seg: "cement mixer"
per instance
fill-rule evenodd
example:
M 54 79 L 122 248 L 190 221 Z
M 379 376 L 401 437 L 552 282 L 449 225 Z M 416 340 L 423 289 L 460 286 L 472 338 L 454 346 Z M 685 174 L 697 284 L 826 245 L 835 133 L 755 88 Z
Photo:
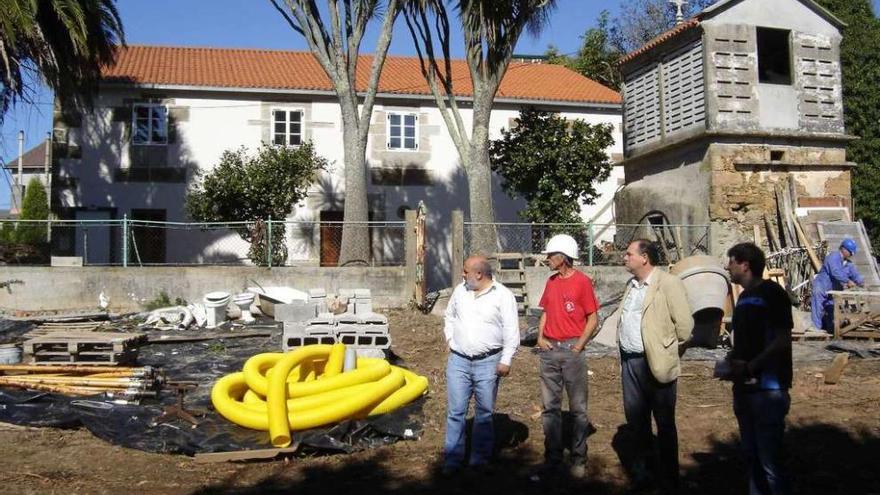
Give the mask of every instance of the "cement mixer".
M 698 347 L 715 348 L 718 343 L 720 329 L 730 292 L 730 284 L 727 273 L 717 258 L 705 255 L 695 255 L 683 259 L 670 268 L 670 273 L 680 277 L 685 287 L 687 296 L 694 318 L 694 327 L 691 346 Z

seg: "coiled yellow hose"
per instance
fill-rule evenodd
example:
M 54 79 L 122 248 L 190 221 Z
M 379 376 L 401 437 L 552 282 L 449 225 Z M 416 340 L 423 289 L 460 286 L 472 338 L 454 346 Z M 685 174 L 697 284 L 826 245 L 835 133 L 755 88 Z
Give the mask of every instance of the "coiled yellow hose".
M 390 412 L 414 400 L 426 392 L 428 383 L 427 378 L 390 364 L 382 359 L 358 358 L 356 370 L 342 372 L 345 350 L 344 344 L 304 346 L 288 353 L 266 353 L 253 356 L 245 364 L 242 371 L 224 376 L 215 383 L 211 393 L 211 400 L 218 413 L 228 420 L 244 427 L 269 432 L 274 447 L 287 447 L 290 443 L 290 431 L 308 429 L 348 419 L 356 419 Z

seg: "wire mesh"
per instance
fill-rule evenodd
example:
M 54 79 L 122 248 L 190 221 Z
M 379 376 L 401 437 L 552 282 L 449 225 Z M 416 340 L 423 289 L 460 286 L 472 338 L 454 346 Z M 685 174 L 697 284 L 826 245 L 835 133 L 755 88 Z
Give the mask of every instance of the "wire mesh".
M 115 219 L 111 220 L 67 220 L 33 221 L 0 220 L 0 262 L 28 265 L 48 265 L 52 256 L 80 257 L 84 265 L 162 266 L 167 265 L 259 265 L 263 266 L 304 265 L 338 266 L 342 264 L 356 264 L 374 266 L 399 266 L 405 264 L 405 222 L 366 222 L 274 221 L 191 223 Z M 342 235 L 353 235 L 355 242 L 364 241 L 367 248 L 353 251 L 347 259 L 342 259 Z
M 645 238 L 658 243 L 663 264 L 670 264 L 690 255 L 709 253 L 709 225 L 594 224 L 530 223 L 498 223 L 490 224 L 466 222 L 464 226 L 464 250 L 467 255 L 486 245 L 486 236 L 495 236 L 494 253 L 518 253 L 524 255 L 533 255 L 541 253 L 551 237 L 557 234 L 567 234 L 572 236 L 580 247 L 580 262 L 586 265 L 621 265 L 624 252 L 632 240 Z

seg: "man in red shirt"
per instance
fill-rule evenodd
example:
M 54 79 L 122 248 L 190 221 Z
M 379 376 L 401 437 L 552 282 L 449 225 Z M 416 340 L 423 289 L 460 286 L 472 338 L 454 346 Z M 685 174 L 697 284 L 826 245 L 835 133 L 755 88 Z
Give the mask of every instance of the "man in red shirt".
M 562 234 L 551 238 L 544 251 L 550 269 L 556 272 L 548 279 L 539 305 L 545 310 L 540 318 L 538 344 L 540 361 L 540 373 L 543 408 L 542 419 L 545 438 L 545 458 L 543 471 L 547 474 L 560 471 L 563 458 L 561 407 L 563 388 L 568 396 L 570 413 L 573 417 L 572 443 L 569 447 L 571 464 L 570 473 L 575 478 L 584 477 L 587 448 L 586 442 L 590 427 L 587 415 L 587 371 L 585 347 L 597 332 L 598 326 L 597 312 L 599 308 L 591 280 L 583 273 L 573 268 L 573 260 L 578 258 L 578 247 L 576 241 L 570 236 Z

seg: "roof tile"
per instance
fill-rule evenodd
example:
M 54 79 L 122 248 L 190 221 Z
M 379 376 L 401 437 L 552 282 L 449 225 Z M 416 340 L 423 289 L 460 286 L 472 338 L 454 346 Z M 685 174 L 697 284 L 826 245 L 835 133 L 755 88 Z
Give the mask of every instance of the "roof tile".
M 312 54 L 308 52 L 240 49 L 147 46 L 130 46 L 119 49 L 116 64 L 103 68 L 105 81 L 144 84 L 177 85 L 234 88 L 289 89 L 294 90 L 333 90 L 330 81 Z M 498 91 L 498 97 L 502 98 L 590 103 L 620 104 L 621 99 L 619 93 L 560 65 L 525 63 L 511 63 Z M 430 91 L 422 75 L 418 58 L 388 56 L 379 83 L 379 93 L 430 95 Z M 453 83 L 457 94 L 468 97 L 472 94 L 470 75 L 465 60 L 452 60 Z M 372 61 L 372 55 L 362 55 L 359 60 L 356 84 L 359 91 L 363 91 L 367 84 Z

